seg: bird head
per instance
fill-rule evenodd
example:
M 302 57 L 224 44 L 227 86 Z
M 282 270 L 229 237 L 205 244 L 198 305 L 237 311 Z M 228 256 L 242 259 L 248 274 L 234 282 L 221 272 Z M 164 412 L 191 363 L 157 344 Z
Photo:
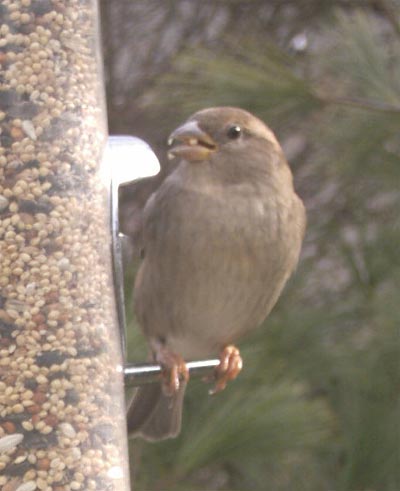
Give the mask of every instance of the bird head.
M 209 159 L 221 152 L 236 153 L 248 150 L 249 146 L 267 145 L 272 148 L 281 149 L 272 131 L 259 119 L 248 112 L 238 108 L 230 107 L 215 107 L 196 112 L 182 125 L 172 132 L 168 139 L 169 150 L 167 155 L 171 158 L 179 157 L 190 162 L 201 162 Z

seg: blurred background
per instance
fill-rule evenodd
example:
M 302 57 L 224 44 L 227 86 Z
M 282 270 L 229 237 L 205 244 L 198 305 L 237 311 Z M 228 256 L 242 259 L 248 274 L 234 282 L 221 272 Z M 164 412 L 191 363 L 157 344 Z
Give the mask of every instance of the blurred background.
M 136 491 L 267 491 L 400 491 L 400 293 L 400 2 L 396 0 L 168 0 L 102 0 L 101 7 L 110 133 L 130 133 L 146 140 L 164 161 L 166 135 L 195 110 L 214 105 L 235 105 L 251 111 L 268 123 L 281 141 L 295 176 L 296 189 L 306 203 L 309 224 L 299 268 L 265 325 L 241 346 L 246 369 L 223 393 L 209 398 L 206 384 L 192 380 L 187 393 L 182 434 L 176 440 L 153 444 L 136 441 L 131 444 L 131 461 Z M 144 344 L 132 317 L 129 329 L 129 359 L 138 362 L 147 358 Z

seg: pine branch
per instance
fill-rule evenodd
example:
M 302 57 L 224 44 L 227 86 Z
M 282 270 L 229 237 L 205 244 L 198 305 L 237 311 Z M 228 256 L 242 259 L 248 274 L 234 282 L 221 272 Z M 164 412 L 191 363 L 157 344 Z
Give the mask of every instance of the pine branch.
M 384 102 L 376 101 L 365 99 L 353 97 L 330 97 L 317 95 L 317 99 L 324 104 L 337 105 L 341 105 L 363 109 L 373 111 L 383 112 L 390 113 L 400 113 L 400 106 L 396 105 L 392 105 Z
M 396 11 L 392 1 L 390 0 L 378 0 L 378 4 L 385 16 L 388 21 L 392 26 L 397 35 L 400 36 L 400 22 L 396 14 Z

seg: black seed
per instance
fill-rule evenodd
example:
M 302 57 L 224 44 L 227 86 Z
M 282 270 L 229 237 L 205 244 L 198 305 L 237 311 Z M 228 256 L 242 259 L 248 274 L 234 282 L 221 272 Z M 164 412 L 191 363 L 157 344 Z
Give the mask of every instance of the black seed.
M 32 12 L 37 16 L 41 16 L 53 10 L 53 5 L 51 1 L 49 0 L 34 0 L 32 3 L 31 8 Z
M 1 51 L 6 52 L 20 53 L 21 52 L 25 49 L 24 48 L 23 46 L 12 43 L 10 43 L 6 45 L 2 47 L 1 46 Z
M 24 383 L 25 388 L 33 391 L 37 388 L 39 384 L 38 383 L 34 378 L 29 378 L 31 379 L 27 379 Z
M 103 351 L 99 348 L 95 349 L 84 349 L 78 350 L 76 357 L 79 358 L 91 358 L 99 355 Z
M 17 93 L 13 90 L 0 90 L 0 108 L 1 110 L 5 110 L 12 106 L 17 102 L 19 98 Z
M 52 193 L 56 192 L 65 191 L 72 188 L 73 187 L 75 187 L 72 176 L 59 176 L 55 175 L 57 176 L 49 176 L 47 180 L 51 183 L 52 187 L 51 189 Z
M 87 301 L 83 303 L 78 306 L 85 309 L 88 309 L 96 307 L 96 303 L 91 301 Z
M 13 324 L 0 320 L 0 332 L 3 336 L 8 337 L 10 337 L 12 332 L 15 328 L 15 327 Z
M 36 103 L 30 102 L 19 102 L 11 106 L 8 111 L 9 116 L 16 118 L 30 119 L 36 116 L 39 112 L 39 108 Z
M 74 389 L 69 389 L 67 390 L 66 391 L 66 396 L 64 397 L 64 401 L 66 404 L 75 405 L 79 403 L 80 399 L 79 393 Z
M 23 24 L 19 26 L 19 32 L 22 34 L 28 35 L 28 34 L 32 33 L 34 29 L 34 25 L 31 23 L 27 23 L 29 24 Z
M 29 213 L 35 214 L 33 213 L 43 213 L 47 214 L 53 209 L 53 205 L 48 201 L 43 199 L 36 201 L 31 200 L 27 200 L 21 199 L 23 200 L 19 200 L 19 211 Z
M 40 355 L 36 356 L 36 362 L 38 366 L 44 366 L 49 367 L 53 365 L 61 365 L 68 357 L 66 354 L 56 350 L 52 351 L 48 351 Z
M 60 371 L 51 372 L 47 377 L 49 380 L 50 381 L 57 379 L 65 379 L 69 380 L 70 377 L 68 373 L 62 370 L 58 370 Z
M 50 255 L 57 251 L 61 249 L 61 245 L 56 243 L 54 241 L 50 241 L 47 243 L 42 245 L 45 251 L 48 255 Z M 54 235 L 51 236 L 52 238 L 56 235 L 52 236 Z
M 56 435 L 54 431 L 46 435 L 42 434 L 35 430 L 25 433 L 24 440 L 20 443 L 20 447 L 30 449 L 34 448 L 39 449 L 47 449 L 54 446 L 58 444 L 58 440 Z
M 9 136 L 5 135 L 0 135 L 0 142 L 1 146 L 5 148 L 9 148 L 12 144 L 13 143 L 13 139 Z
M 40 166 L 40 162 L 36 159 L 34 159 L 27 162 L 24 167 L 27 168 L 38 168 Z
M 12 464 L 7 466 L 4 470 L 4 474 L 10 476 L 22 476 L 31 468 L 33 468 L 33 465 L 27 460 L 24 461 L 18 464 Z

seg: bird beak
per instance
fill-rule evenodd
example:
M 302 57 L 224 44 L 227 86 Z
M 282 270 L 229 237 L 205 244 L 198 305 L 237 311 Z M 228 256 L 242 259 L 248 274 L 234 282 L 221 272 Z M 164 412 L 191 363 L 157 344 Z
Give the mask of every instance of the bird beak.
M 217 146 L 214 140 L 205 132 L 199 127 L 197 121 L 189 121 L 179 127 L 172 133 L 168 139 L 168 145 L 170 148 L 168 152 L 168 157 L 171 159 L 175 157 L 181 157 L 188 161 L 203 161 L 207 159 L 211 153 L 216 151 Z

